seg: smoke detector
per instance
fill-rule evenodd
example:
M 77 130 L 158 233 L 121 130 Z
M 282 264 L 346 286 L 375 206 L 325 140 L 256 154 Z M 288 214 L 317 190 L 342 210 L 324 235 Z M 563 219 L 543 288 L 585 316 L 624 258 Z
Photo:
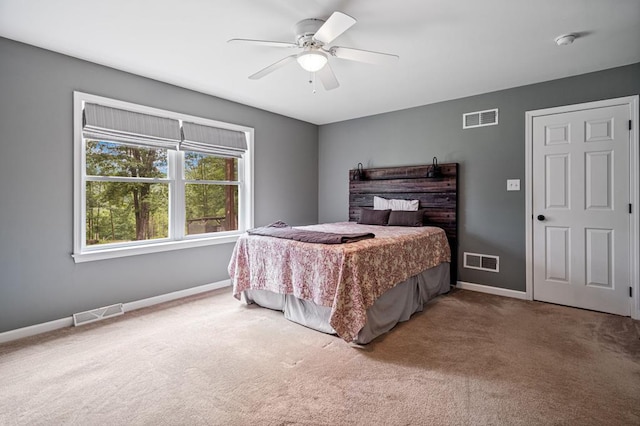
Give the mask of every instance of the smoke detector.
M 575 34 L 569 33 L 571 34 L 567 34 L 561 35 L 555 38 L 555 41 L 558 46 L 561 46 L 568 45 L 572 44 L 577 37 L 576 34 Z

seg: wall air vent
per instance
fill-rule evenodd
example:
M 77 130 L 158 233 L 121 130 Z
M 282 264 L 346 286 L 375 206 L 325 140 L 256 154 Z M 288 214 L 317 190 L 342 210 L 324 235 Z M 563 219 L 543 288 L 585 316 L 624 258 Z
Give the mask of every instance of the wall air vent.
M 110 306 L 99 308 L 92 310 L 73 314 L 74 325 L 77 326 L 97 321 L 111 317 L 121 315 L 124 313 L 123 307 L 122 303 L 118 303 Z
M 480 254 L 474 253 L 464 252 L 464 267 L 467 268 L 493 272 L 499 272 L 499 257 L 490 255 Z
M 463 114 L 463 129 L 473 128 L 486 126 L 497 125 L 498 123 L 498 108 L 489 110 L 480 111 Z

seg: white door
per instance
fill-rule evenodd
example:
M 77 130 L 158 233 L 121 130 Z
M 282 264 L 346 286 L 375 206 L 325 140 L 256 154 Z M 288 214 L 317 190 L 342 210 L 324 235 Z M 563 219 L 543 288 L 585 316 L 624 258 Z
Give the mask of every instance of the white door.
M 629 290 L 630 284 L 630 209 L 629 106 L 619 105 L 534 117 L 532 125 L 533 221 L 533 299 L 543 301 L 628 316 L 631 308 Z

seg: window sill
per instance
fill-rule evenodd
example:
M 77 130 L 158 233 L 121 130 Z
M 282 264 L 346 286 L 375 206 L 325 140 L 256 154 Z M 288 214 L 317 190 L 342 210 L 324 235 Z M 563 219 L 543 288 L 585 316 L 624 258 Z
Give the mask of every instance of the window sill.
M 209 246 L 230 243 L 235 243 L 242 233 L 222 236 L 215 236 L 206 238 L 188 239 L 177 241 L 162 242 L 135 246 L 111 248 L 93 250 L 72 254 L 75 263 L 79 263 L 131 256 L 156 253 L 181 249 Z

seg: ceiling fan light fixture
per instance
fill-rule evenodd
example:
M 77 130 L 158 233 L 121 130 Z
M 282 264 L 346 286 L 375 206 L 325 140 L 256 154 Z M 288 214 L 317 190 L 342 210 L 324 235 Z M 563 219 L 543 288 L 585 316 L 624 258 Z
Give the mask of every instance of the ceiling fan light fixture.
M 324 52 L 317 50 L 306 50 L 299 54 L 296 59 L 299 64 L 305 71 L 312 72 L 316 72 L 320 70 L 327 64 L 328 60 L 327 56 Z

